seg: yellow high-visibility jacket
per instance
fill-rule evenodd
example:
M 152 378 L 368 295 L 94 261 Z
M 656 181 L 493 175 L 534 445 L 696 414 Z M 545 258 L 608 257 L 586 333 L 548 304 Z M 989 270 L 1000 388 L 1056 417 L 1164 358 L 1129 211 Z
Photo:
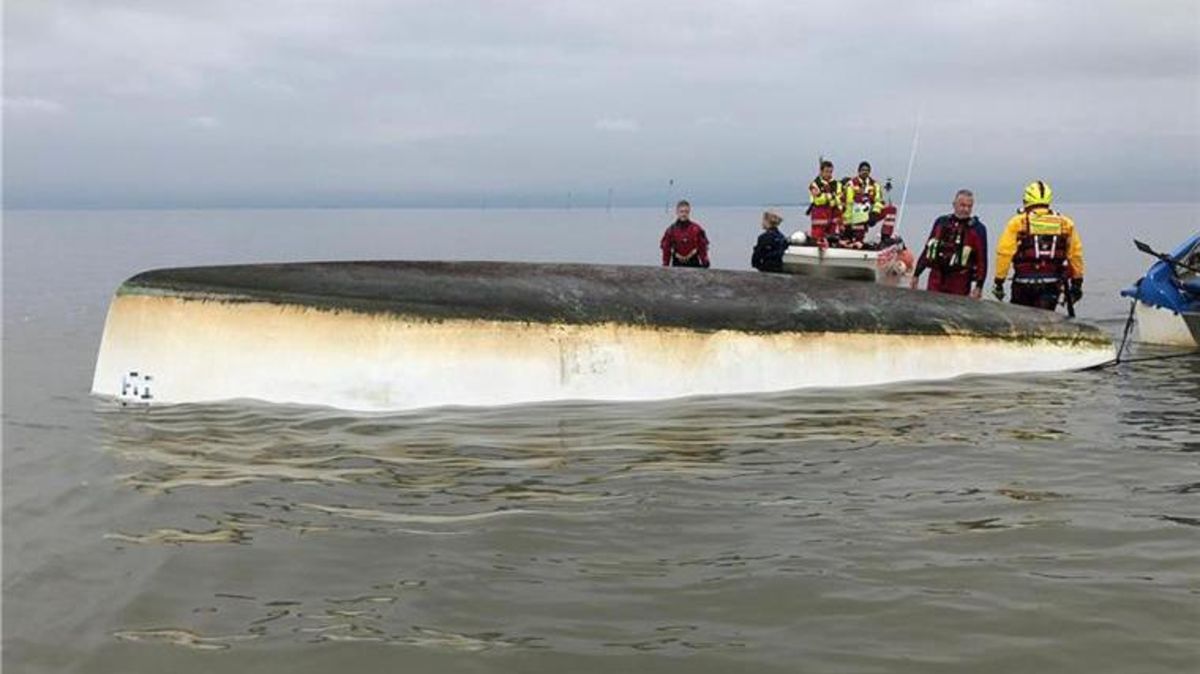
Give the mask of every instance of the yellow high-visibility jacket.
M 1021 241 L 1025 237 L 1031 235 L 1030 228 L 1036 235 L 1039 226 L 1045 228 L 1045 233 L 1057 233 L 1066 240 L 1067 249 L 1065 256 L 1071 278 L 1083 279 L 1085 270 L 1082 243 L 1072 218 L 1056 213 L 1048 208 L 1039 206 L 1031 208 L 1012 217 L 1008 222 L 997 244 L 994 279 L 1001 280 L 1006 277 L 1020 248 Z
M 833 178 L 829 181 L 825 181 L 818 177 L 811 182 L 809 186 L 810 198 L 810 205 L 817 207 L 826 206 L 841 210 L 843 201 L 843 192 L 841 182 Z M 832 185 L 832 191 L 827 191 L 826 185 Z
M 883 192 L 882 186 L 872 178 L 867 189 L 873 193 L 870 197 L 869 207 L 865 210 L 860 207 L 856 207 L 856 199 L 862 189 L 855 186 L 855 178 L 847 182 L 844 197 L 844 216 L 847 223 L 853 225 L 860 225 L 868 222 L 871 214 L 879 215 L 884 205 L 882 196 Z

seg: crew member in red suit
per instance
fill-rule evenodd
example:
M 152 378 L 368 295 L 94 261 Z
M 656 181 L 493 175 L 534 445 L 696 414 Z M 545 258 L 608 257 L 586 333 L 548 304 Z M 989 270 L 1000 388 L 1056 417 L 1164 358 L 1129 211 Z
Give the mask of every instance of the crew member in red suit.
M 691 207 L 688 201 L 680 200 L 676 207 L 677 220 L 667 227 L 660 244 L 662 252 L 662 266 L 702 267 L 707 269 L 710 265 L 708 253 L 709 242 L 702 225 L 690 219 Z
M 840 234 L 842 225 L 843 195 L 841 183 L 833 178 L 834 166 L 832 162 L 822 158 L 819 165 L 819 175 L 809 184 L 810 204 L 806 213 L 811 217 L 810 238 L 823 248 L 828 247 L 830 237 L 836 241 Z
M 972 214 L 974 198 L 970 190 L 959 190 L 955 197 L 953 213 L 941 216 L 936 219 L 917 263 L 911 283 L 911 288 L 917 288 L 920 275 L 926 269 L 931 270 L 927 286 L 930 291 L 969 296 L 979 300 L 987 277 L 986 240 L 980 240 L 982 225 Z

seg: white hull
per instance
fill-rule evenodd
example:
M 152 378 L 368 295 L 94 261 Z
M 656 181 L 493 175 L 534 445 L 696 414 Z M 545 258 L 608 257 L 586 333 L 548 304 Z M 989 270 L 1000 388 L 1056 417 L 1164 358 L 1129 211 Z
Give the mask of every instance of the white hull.
M 919 335 L 811 332 L 759 333 L 724 330 L 707 331 L 607 323 L 593 325 L 464 319 L 436 320 L 257 301 L 218 301 L 159 294 L 117 294 L 110 307 L 93 381 L 94 394 L 157 403 L 185 403 L 245 398 L 363 410 L 398 410 L 445 405 L 492 405 L 570 399 L 633 400 L 823 387 L 863 386 L 903 381 L 946 379 L 963 375 L 1053 371 L 1088 367 L 1113 358 L 1112 345 L 1084 341 L 994 338 L 965 335 Z
M 793 246 L 786 250 L 783 257 L 783 271 L 799 275 L 823 278 L 846 279 L 874 281 L 877 277 L 878 251 L 872 251 L 837 248 L 822 249 L 815 246 Z
M 1135 341 L 1153 344 L 1194 348 L 1200 347 L 1197 340 L 1197 334 L 1189 326 L 1189 318 L 1168 309 L 1153 306 L 1139 301 L 1135 309 Z M 1192 315 L 1190 321 L 1196 325 L 1200 325 L 1200 316 Z

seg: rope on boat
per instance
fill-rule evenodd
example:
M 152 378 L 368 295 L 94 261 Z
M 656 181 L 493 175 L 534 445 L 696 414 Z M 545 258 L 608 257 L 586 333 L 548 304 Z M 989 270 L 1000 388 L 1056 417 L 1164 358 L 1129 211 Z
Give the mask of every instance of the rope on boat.
M 1123 331 L 1121 343 L 1114 359 L 1085 369 L 1086 370 L 1098 370 L 1119 365 L 1123 363 L 1136 363 L 1186 357 L 1195 357 L 1200 356 L 1200 352 L 1190 351 L 1122 360 L 1121 356 L 1124 354 L 1132 328 L 1135 321 L 1134 312 L 1136 305 L 1137 299 L 1136 297 L 1131 301 L 1130 310 Z
M 1114 364 L 1119 364 L 1121 357 L 1124 352 L 1135 319 L 1134 314 L 1136 306 L 1137 298 L 1131 300 L 1129 313 L 1123 331 L 1122 341 L 1114 359 Z

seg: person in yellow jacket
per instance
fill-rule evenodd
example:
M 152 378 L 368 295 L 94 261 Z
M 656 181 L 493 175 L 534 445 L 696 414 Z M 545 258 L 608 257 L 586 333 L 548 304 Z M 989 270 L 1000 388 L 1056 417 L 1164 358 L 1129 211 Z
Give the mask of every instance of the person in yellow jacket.
M 807 213 L 811 218 L 810 237 L 821 247 L 827 246 L 830 239 L 837 240 L 841 232 L 842 222 L 842 192 L 841 183 L 834 178 L 834 166 L 832 162 L 822 158 L 819 165 L 820 173 L 808 186 L 810 201 Z
M 844 219 L 847 238 L 853 242 L 861 243 L 865 238 L 867 230 L 879 220 L 883 207 L 882 186 L 871 175 L 871 167 L 868 161 L 862 161 L 858 166 L 856 176 L 845 181 L 844 200 Z
M 1081 299 L 1084 274 L 1083 246 L 1075 224 L 1071 218 L 1051 210 L 1052 190 L 1048 184 L 1041 180 L 1030 183 L 1025 189 L 1022 210 L 1009 220 L 997 244 L 993 293 L 998 300 L 1004 300 L 1004 282 L 1011 266 L 1013 270 L 1012 303 L 1055 311 L 1064 290 L 1070 310 Z

